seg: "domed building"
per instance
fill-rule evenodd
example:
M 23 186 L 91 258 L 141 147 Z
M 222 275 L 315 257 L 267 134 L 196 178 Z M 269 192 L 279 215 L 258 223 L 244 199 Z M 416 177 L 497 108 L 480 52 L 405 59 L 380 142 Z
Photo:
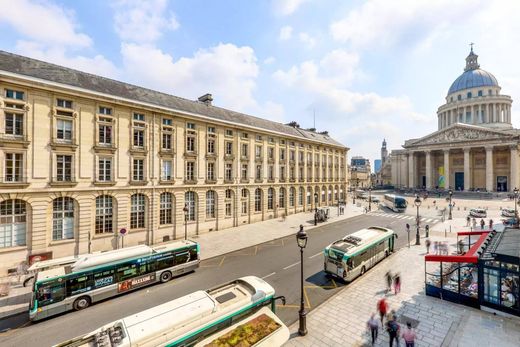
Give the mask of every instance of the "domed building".
M 437 109 L 438 127 L 437 131 L 421 138 L 407 140 L 400 150 L 394 150 L 391 154 L 392 184 L 401 188 L 414 188 L 495 191 L 511 191 L 519 185 L 518 155 L 518 146 L 520 139 L 520 130 L 513 128 L 511 122 L 511 110 L 512 100 L 510 96 L 501 94 L 501 88 L 494 75 L 480 68 L 477 55 L 471 50 L 466 60 L 464 71 L 451 85 L 446 96 L 446 103 Z

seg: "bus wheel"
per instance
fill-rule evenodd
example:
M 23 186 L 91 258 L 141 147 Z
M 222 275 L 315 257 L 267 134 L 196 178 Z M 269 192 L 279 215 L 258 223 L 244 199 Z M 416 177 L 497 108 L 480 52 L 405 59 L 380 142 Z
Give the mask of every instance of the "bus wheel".
M 366 271 L 366 270 L 364 265 L 361 269 L 360 276 L 362 276 Z
M 85 296 L 79 298 L 74 302 L 73 307 L 76 311 L 82 310 L 90 306 L 91 302 L 91 300 L 89 297 Z
M 172 273 L 168 271 L 164 271 L 166 272 L 161 273 L 160 277 L 160 281 L 163 283 L 165 283 L 171 280 L 172 278 Z

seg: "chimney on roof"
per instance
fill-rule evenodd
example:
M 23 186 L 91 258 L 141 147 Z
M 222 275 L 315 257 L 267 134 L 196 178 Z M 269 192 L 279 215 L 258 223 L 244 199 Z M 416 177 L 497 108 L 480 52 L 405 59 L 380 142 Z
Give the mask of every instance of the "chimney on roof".
M 294 128 L 300 128 L 300 125 L 295 121 L 290 121 L 292 122 L 285 124 L 288 125 Z
M 312 132 L 316 132 L 316 128 L 308 128 L 307 130 Z
M 198 98 L 198 101 L 202 102 L 209 106 L 212 104 L 213 99 L 212 94 L 208 93 L 206 93 Z
M 327 136 L 328 136 L 328 131 L 324 131 L 320 132 L 320 134 Z

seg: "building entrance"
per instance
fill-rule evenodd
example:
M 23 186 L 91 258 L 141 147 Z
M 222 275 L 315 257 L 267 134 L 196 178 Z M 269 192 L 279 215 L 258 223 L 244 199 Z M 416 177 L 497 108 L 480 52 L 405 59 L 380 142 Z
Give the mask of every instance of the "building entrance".
M 455 172 L 455 190 L 460 191 L 464 190 L 464 172 Z
M 421 176 L 421 181 L 422 185 L 421 183 L 421 188 L 425 188 L 426 186 L 426 176 Z
M 497 191 L 501 192 L 505 191 L 508 191 L 507 182 L 507 176 L 497 176 Z

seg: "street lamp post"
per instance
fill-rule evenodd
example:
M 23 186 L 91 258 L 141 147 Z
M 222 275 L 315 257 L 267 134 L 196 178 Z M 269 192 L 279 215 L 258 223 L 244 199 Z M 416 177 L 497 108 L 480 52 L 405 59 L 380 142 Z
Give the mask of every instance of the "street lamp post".
M 453 191 L 451 189 L 448 191 L 449 197 L 449 211 L 448 220 L 452 220 L 452 199 Z
M 420 220 L 419 213 L 419 208 L 421 204 L 421 200 L 417 194 L 416 196 L 416 200 L 415 198 L 414 203 L 417 208 L 416 227 L 416 241 L 415 245 L 420 245 L 419 225 Z
M 186 202 L 185 205 L 183 209 L 184 215 L 185 219 L 184 217 L 185 234 L 185 240 L 187 240 L 187 225 L 188 209 L 188 205 Z
M 317 211 L 318 197 L 318 193 L 314 193 L 315 210 L 314 217 L 314 224 L 316 227 L 317 223 Z
M 298 332 L 300 336 L 304 336 L 307 334 L 306 321 L 306 313 L 304 303 L 304 286 L 303 257 L 303 253 L 307 243 L 308 238 L 306 233 L 303 229 L 303 225 L 300 225 L 300 229 L 296 235 L 297 243 L 300 249 L 301 261 L 300 260 L 301 266 L 301 279 L 300 283 L 301 295 L 299 315 L 299 327 Z
M 371 187 L 368 188 L 369 194 L 369 203 L 368 210 L 371 211 Z
M 513 191 L 514 193 L 514 198 L 515 216 L 515 221 L 514 223 L 515 227 L 518 227 L 519 222 L 518 219 L 519 219 L 517 207 L 517 203 L 519 192 L 518 188 L 515 187 Z

